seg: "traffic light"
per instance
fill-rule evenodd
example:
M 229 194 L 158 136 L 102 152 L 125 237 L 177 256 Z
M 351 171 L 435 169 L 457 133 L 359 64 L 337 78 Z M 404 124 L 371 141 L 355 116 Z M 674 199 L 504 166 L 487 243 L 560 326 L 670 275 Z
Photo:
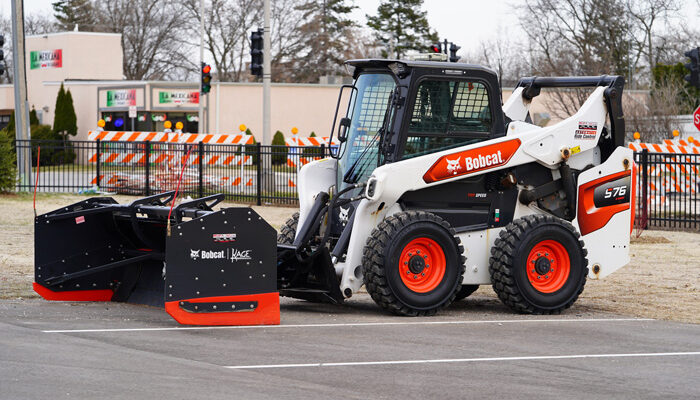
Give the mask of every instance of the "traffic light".
M 250 66 L 251 74 L 257 76 L 263 76 L 263 29 L 259 28 L 258 30 L 251 32 L 250 41 L 251 39 L 250 49 L 251 61 Z
M 690 85 L 700 88 L 700 47 L 699 47 L 686 52 L 685 51 L 685 56 L 689 58 L 691 62 L 686 64 L 685 63 L 685 67 L 690 70 L 690 74 L 687 75 L 683 78 L 690 83 Z
M 453 43 L 450 44 L 449 53 L 450 51 L 449 60 L 451 62 L 458 62 L 461 57 L 457 55 L 457 51 L 462 47 L 457 45 Z
M 442 46 L 440 42 L 433 44 L 430 46 L 430 50 L 434 53 L 442 53 Z
M 4 35 L 0 34 L 0 75 L 3 75 L 5 71 L 4 51 L 2 48 L 4 45 L 5 40 Z
M 211 71 L 211 66 L 203 62 L 202 61 L 201 76 L 201 94 L 208 94 L 211 89 L 211 82 L 212 78 Z

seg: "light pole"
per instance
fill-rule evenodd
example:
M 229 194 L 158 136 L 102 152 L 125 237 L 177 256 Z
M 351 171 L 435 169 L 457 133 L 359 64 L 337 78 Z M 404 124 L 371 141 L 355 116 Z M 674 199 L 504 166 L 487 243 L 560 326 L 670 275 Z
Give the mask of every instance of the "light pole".
M 270 33 L 270 16 L 271 12 L 270 7 L 270 0 L 264 0 L 264 22 L 263 45 L 264 54 L 263 59 L 263 145 L 271 145 L 271 128 L 270 123 L 271 105 L 270 101 L 271 89 L 271 53 L 270 48 L 271 44 Z
M 27 89 L 25 55 L 24 31 L 23 16 L 23 0 L 12 0 L 12 20 L 13 42 L 13 71 L 16 136 L 16 140 L 28 140 L 32 137 L 29 128 L 29 116 L 27 96 Z M 28 191 L 31 186 L 31 146 L 24 141 L 25 145 L 17 148 L 17 163 L 21 188 Z
M 200 0 L 200 58 L 199 69 L 200 73 L 199 86 L 198 119 L 198 133 L 204 133 L 204 120 L 203 103 L 205 95 L 202 90 L 201 70 L 204 63 L 203 56 L 204 58 L 204 0 Z

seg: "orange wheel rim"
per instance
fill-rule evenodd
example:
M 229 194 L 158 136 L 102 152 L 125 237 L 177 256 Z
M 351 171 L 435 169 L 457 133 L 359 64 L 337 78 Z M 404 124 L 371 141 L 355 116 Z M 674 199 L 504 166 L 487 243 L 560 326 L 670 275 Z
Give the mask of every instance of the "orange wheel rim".
M 527 276 L 532 286 L 538 291 L 542 293 L 552 293 L 561 289 L 567 281 L 570 274 L 570 258 L 568 253 L 562 244 L 554 240 L 545 240 L 536 244 L 530 252 L 527 258 Z
M 402 281 L 408 289 L 418 293 L 426 293 L 431 291 L 438 287 L 445 274 L 446 268 L 446 261 L 444 252 L 438 243 L 431 239 L 423 237 L 411 240 L 403 249 L 399 258 L 399 273 Z

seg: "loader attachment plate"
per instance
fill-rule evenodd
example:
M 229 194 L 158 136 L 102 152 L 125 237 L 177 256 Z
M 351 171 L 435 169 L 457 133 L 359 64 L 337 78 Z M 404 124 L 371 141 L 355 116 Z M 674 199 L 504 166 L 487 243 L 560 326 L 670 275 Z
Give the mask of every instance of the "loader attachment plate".
M 166 311 L 182 324 L 237 325 L 279 324 L 279 301 L 276 284 L 276 231 L 250 208 L 228 208 L 176 225 L 172 230 L 166 244 L 166 258 L 165 299 Z

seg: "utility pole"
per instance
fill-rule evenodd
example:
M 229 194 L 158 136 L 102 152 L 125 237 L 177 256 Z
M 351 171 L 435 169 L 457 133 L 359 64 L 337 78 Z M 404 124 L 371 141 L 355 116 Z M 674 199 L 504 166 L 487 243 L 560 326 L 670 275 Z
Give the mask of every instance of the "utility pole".
M 28 140 L 32 137 L 29 128 L 29 114 L 27 96 L 27 88 L 25 54 L 23 10 L 23 0 L 12 0 L 12 20 L 13 42 L 13 70 L 16 135 L 16 140 Z M 31 145 L 26 145 L 17 148 L 17 163 L 19 175 L 19 181 L 21 186 L 24 190 L 28 190 L 31 186 Z
M 271 113 L 271 104 L 270 100 L 271 92 L 271 46 L 270 27 L 271 11 L 270 0 L 264 0 L 264 22 L 263 45 L 264 54 L 263 59 L 263 145 L 271 145 L 271 125 L 270 121 Z
M 200 75 L 201 73 L 201 69 L 204 64 L 204 59 L 203 61 L 204 53 L 204 0 L 200 0 L 200 64 Z M 204 133 L 204 120 L 203 101 L 205 96 L 202 91 L 202 82 L 200 78 L 199 89 L 198 116 L 198 133 Z

